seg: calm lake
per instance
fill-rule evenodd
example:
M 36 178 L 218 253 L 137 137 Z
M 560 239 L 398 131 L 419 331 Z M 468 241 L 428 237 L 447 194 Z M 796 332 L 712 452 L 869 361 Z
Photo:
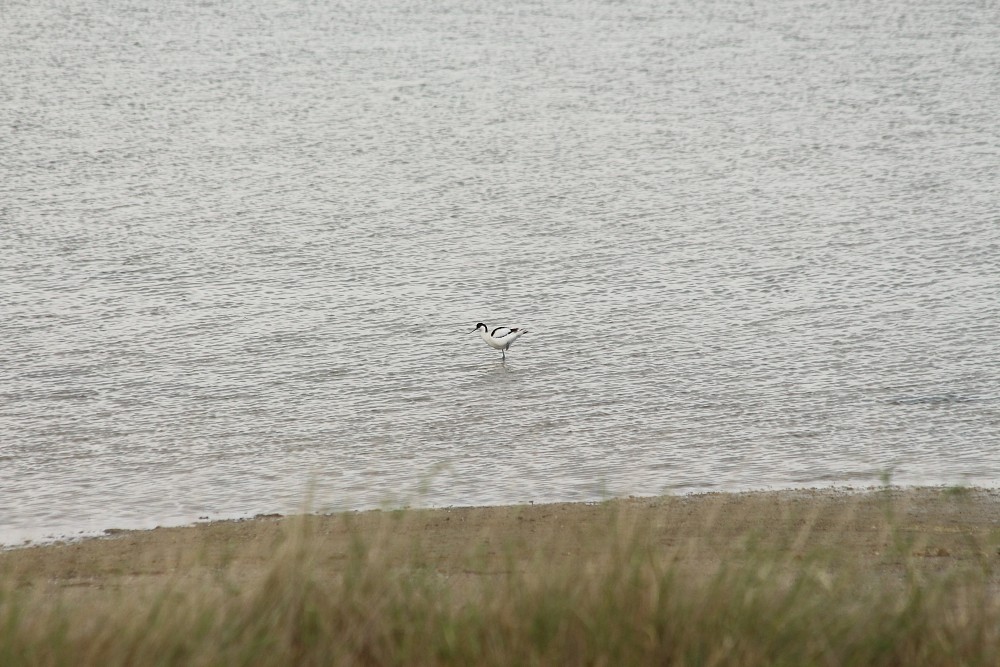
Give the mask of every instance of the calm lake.
M 719 1 L 253 0 L 210 2 L 5 0 L 0 18 L 0 544 L 270 512 L 594 500 L 616 495 L 880 484 L 1000 484 L 1000 3 L 969 0 L 814 2 L 803 0 Z M 502 361 L 471 329 L 478 321 L 529 329 Z

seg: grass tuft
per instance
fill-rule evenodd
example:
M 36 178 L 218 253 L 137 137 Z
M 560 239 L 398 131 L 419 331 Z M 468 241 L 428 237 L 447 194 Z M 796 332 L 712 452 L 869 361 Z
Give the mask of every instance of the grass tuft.
M 294 518 L 274 523 L 269 539 L 244 538 L 237 549 L 221 527 L 184 547 L 186 555 L 141 545 L 113 563 L 84 559 L 89 550 L 111 549 L 116 541 L 52 556 L 51 572 L 12 551 L 0 557 L 0 665 L 445 665 L 660 664 L 683 665 L 1000 665 L 1000 610 L 996 533 L 945 523 L 915 529 L 912 511 L 881 491 L 867 506 L 843 504 L 820 511 L 788 501 L 768 509 L 779 521 L 763 527 L 754 519 L 762 504 L 729 498 L 605 503 L 582 510 L 553 507 L 509 508 L 504 515 L 475 510 L 411 511 Z M 970 495 L 944 492 L 934 502 L 971 502 Z M 948 527 L 955 529 L 944 547 L 940 537 Z M 175 572 L 162 572 L 163 563 L 174 563 Z

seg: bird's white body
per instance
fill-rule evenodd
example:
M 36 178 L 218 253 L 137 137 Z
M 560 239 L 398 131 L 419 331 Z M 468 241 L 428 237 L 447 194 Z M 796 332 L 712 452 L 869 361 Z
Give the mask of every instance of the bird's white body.
M 527 332 L 519 330 L 502 330 L 499 335 L 490 334 L 481 328 L 480 336 L 487 344 L 496 349 L 505 350 L 509 349 L 510 345 L 522 335 Z
M 523 329 L 515 328 L 499 327 L 490 332 L 484 323 L 479 323 L 474 331 L 478 331 L 482 339 L 492 348 L 501 350 L 504 360 L 505 358 L 505 351 L 510 349 L 511 345 L 520 337 L 524 334 L 529 332 Z

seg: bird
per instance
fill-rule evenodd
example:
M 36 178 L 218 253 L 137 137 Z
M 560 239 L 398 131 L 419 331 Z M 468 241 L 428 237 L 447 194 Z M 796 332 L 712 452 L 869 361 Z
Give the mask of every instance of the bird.
M 480 322 L 476 326 L 470 333 L 478 331 L 482 339 L 489 345 L 495 349 L 501 350 L 503 360 L 505 361 L 505 352 L 519 337 L 528 332 L 527 330 L 519 328 L 497 327 L 491 333 L 488 328 L 484 323 Z

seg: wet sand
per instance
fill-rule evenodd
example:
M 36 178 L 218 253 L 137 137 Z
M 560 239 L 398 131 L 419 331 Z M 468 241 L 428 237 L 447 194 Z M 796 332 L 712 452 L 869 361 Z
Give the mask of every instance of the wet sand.
M 306 534 L 321 559 L 316 563 L 322 573 L 341 575 L 359 538 L 371 543 L 388 540 L 397 545 L 390 566 L 426 568 L 456 580 L 497 575 L 542 559 L 572 568 L 605 551 L 612 524 L 642 527 L 656 549 L 673 550 L 692 572 L 709 573 L 744 545 L 752 544 L 795 563 L 821 548 L 834 556 L 830 562 L 849 562 L 882 573 L 900 573 L 904 563 L 928 573 L 966 565 L 1000 562 L 1000 489 L 804 490 L 619 499 L 606 502 L 361 512 L 295 517 L 270 516 L 143 531 L 115 531 L 105 537 L 70 543 L 19 548 L 0 553 L 0 573 L 5 581 L 20 588 L 55 588 L 81 595 L 217 577 L 222 570 L 231 582 L 251 581 L 266 574 L 280 548 L 292 534 Z

